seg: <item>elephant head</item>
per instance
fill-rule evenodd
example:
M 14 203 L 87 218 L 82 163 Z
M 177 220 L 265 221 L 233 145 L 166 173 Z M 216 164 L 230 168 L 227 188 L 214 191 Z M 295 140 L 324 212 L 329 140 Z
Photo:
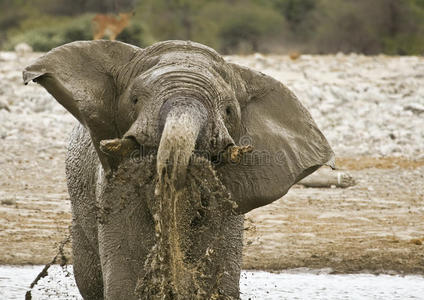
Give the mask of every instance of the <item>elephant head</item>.
M 119 166 L 120 160 L 117 149 L 131 148 L 135 145 L 141 146 L 142 154 L 157 152 L 157 172 L 160 177 L 166 165 L 172 165 L 179 186 L 184 183 L 185 170 L 192 152 L 197 151 L 211 160 L 217 162 L 215 166 L 219 177 L 232 195 L 238 206 L 237 211 L 243 213 L 276 200 L 283 196 L 291 186 L 324 164 L 334 165 L 334 155 L 328 143 L 307 111 L 294 95 L 283 84 L 268 76 L 241 66 L 227 62 L 211 48 L 193 42 L 177 41 L 161 42 L 144 49 L 119 42 L 101 41 L 73 42 L 56 48 L 25 69 L 23 75 L 25 84 L 33 80 L 47 89 L 89 132 L 103 168 L 107 172 L 113 172 Z M 220 161 L 225 150 L 234 145 L 251 145 L 254 150 L 237 163 Z

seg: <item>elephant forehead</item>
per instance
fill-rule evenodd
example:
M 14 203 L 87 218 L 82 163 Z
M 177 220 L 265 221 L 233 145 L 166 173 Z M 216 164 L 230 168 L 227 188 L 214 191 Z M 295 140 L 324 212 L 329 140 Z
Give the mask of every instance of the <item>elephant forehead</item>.
M 192 50 L 178 49 L 170 52 L 164 53 L 159 57 L 161 57 L 161 61 L 166 62 L 179 63 L 192 62 L 196 62 L 206 64 L 216 61 L 216 57 L 209 54 L 209 52 L 200 51 Z
M 203 74 L 210 76 L 214 75 L 216 67 L 215 68 L 216 62 L 209 59 L 202 54 L 196 53 L 192 53 L 178 52 L 176 53 L 168 54 L 160 57 L 158 64 L 154 67 L 149 70 L 154 74 L 161 75 L 170 72 L 183 72 Z
M 139 81 L 143 86 L 156 87 L 160 90 L 170 87 L 179 88 L 194 87 L 199 88 L 215 95 L 221 94 L 227 90 L 225 87 L 226 83 L 218 73 L 211 67 L 206 66 L 192 62 L 188 63 L 160 64 L 150 69 L 139 77 Z
M 147 54 L 147 55 L 160 57 L 163 58 L 167 57 L 178 60 L 182 58 L 190 57 L 192 58 L 196 57 L 200 57 L 204 60 L 214 61 L 219 62 L 224 62 L 223 58 L 213 49 L 205 45 L 190 41 L 170 40 L 172 41 L 165 41 L 156 43 L 145 49 Z

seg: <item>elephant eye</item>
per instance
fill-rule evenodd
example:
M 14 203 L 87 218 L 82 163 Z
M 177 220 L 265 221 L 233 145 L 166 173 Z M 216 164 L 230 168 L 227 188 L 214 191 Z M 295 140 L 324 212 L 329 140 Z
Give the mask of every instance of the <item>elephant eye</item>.
M 225 112 L 226 110 L 226 115 L 229 116 L 233 115 L 232 114 L 232 110 L 230 106 L 227 106 Z
M 133 97 L 132 99 L 132 103 L 135 104 L 137 104 L 138 100 L 138 98 L 137 97 Z

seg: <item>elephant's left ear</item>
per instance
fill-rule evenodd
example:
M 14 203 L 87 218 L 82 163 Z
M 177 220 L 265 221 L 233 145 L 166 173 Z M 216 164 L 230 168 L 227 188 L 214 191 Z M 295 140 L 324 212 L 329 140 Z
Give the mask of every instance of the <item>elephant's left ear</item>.
M 114 138 L 119 136 L 115 118 L 119 96 L 124 88 L 120 76 L 127 76 L 130 71 L 126 67 L 132 59 L 142 52 L 140 48 L 120 42 L 98 40 L 100 41 L 79 41 L 63 45 L 52 50 L 24 69 L 23 78 L 25 85 L 32 80 L 40 84 L 84 126 L 88 130 L 101 162 L 105 170 L 109 170 L 115 165 L 114 158 L 104 155 L 99 149 L 99 144 L 101 140 Z
M 231 64 L 235 73 L 235 77 L 243 91 L 239 96 L 242 121 L 241 144 L 251 144 L 254 149 L 252 153 L 246 155 L 240 164 L 223 166 L 219 171 L 222 180 L 227 187 L 238 204 L 240 213 L 244 213 L 257 207 L 271 203 L 286 194 L 291 186 L 323 165 L 334 167 L 334 154 L 326 139 L 317 126 L 309 113 L 292 92 L 280 82 L 263 74 L 235 64 Z

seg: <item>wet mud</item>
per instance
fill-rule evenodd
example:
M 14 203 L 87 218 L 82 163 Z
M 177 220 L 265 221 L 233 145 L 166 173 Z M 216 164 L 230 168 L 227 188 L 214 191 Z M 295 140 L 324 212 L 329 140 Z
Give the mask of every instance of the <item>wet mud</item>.
M 150 156 L 142 158 L 135 163 L 133 159 L 126 160 L 120 165 L 119 169 L 110 176 L 108 185 L 103 188 L 100 195 L 104 200 L 100 205 L 101 224 L 100 231 L 107 233 L 107 226 L 114 223 L 112 214 L 128 216 L 118 230 L 143 241 L 141 247 L 151 247 L 145 251 L 140 252 L 132 247 L 125 256 L 132 261 L 136 259 L 141 260 L 138 274 L 136 292 L 140 299 L 236 299 L 238 294 L 242 244 L 243 216 L 236 216 L 233 211 L 236 205 L 218 178 L 209 160 L 193 155 L 188 166 L 184 187 L 177 189 L 175 185 L 175 179 L 170 173 L 160 183 L 156 174 L 156 157 Z M 136 213 L 140 206 L 148 208 L 148 216 L 139 216 L 140 220 L 149 219 L 154 221 L 140 224 L 134 220 L 132 215 Z M 134 223 L 134 228 L 127 227 Z
M 233 209 L 235 204 L 231 199 L 229 194 L 217 177 L 209 161 L 199 157 L 192 157 L 192 162 L 187 170 L 186 187 L 179 190 L 175 189 L 175 178 L 167 177 L 153 198 L 148 201 L 148 205 L 155 221 L 155 230 L 156 242 L 145 264 L 147 271 L 144 278 L 139 280 L 137 291 L 142 299 L 158 299 L 164 296 L 168 299 L 221 299 L 224 295 L 221 280 L 232 280 L 224 274 L 232 270 L 226 270 L 225 259 L 226 255 L 222 245 L 222 240 L 231 238 L 226 236 L 228 229 L 223 227 L 235 222 L 231 220 L 238 220 L 239 231 L 242 230 L 240 217 L 234 216 Z M 241 250 L 241 231 L 238 248 Z M 240 254 L 232 260 L 241 259 Z M 238 281 L 238 276 L 234 280 Z

